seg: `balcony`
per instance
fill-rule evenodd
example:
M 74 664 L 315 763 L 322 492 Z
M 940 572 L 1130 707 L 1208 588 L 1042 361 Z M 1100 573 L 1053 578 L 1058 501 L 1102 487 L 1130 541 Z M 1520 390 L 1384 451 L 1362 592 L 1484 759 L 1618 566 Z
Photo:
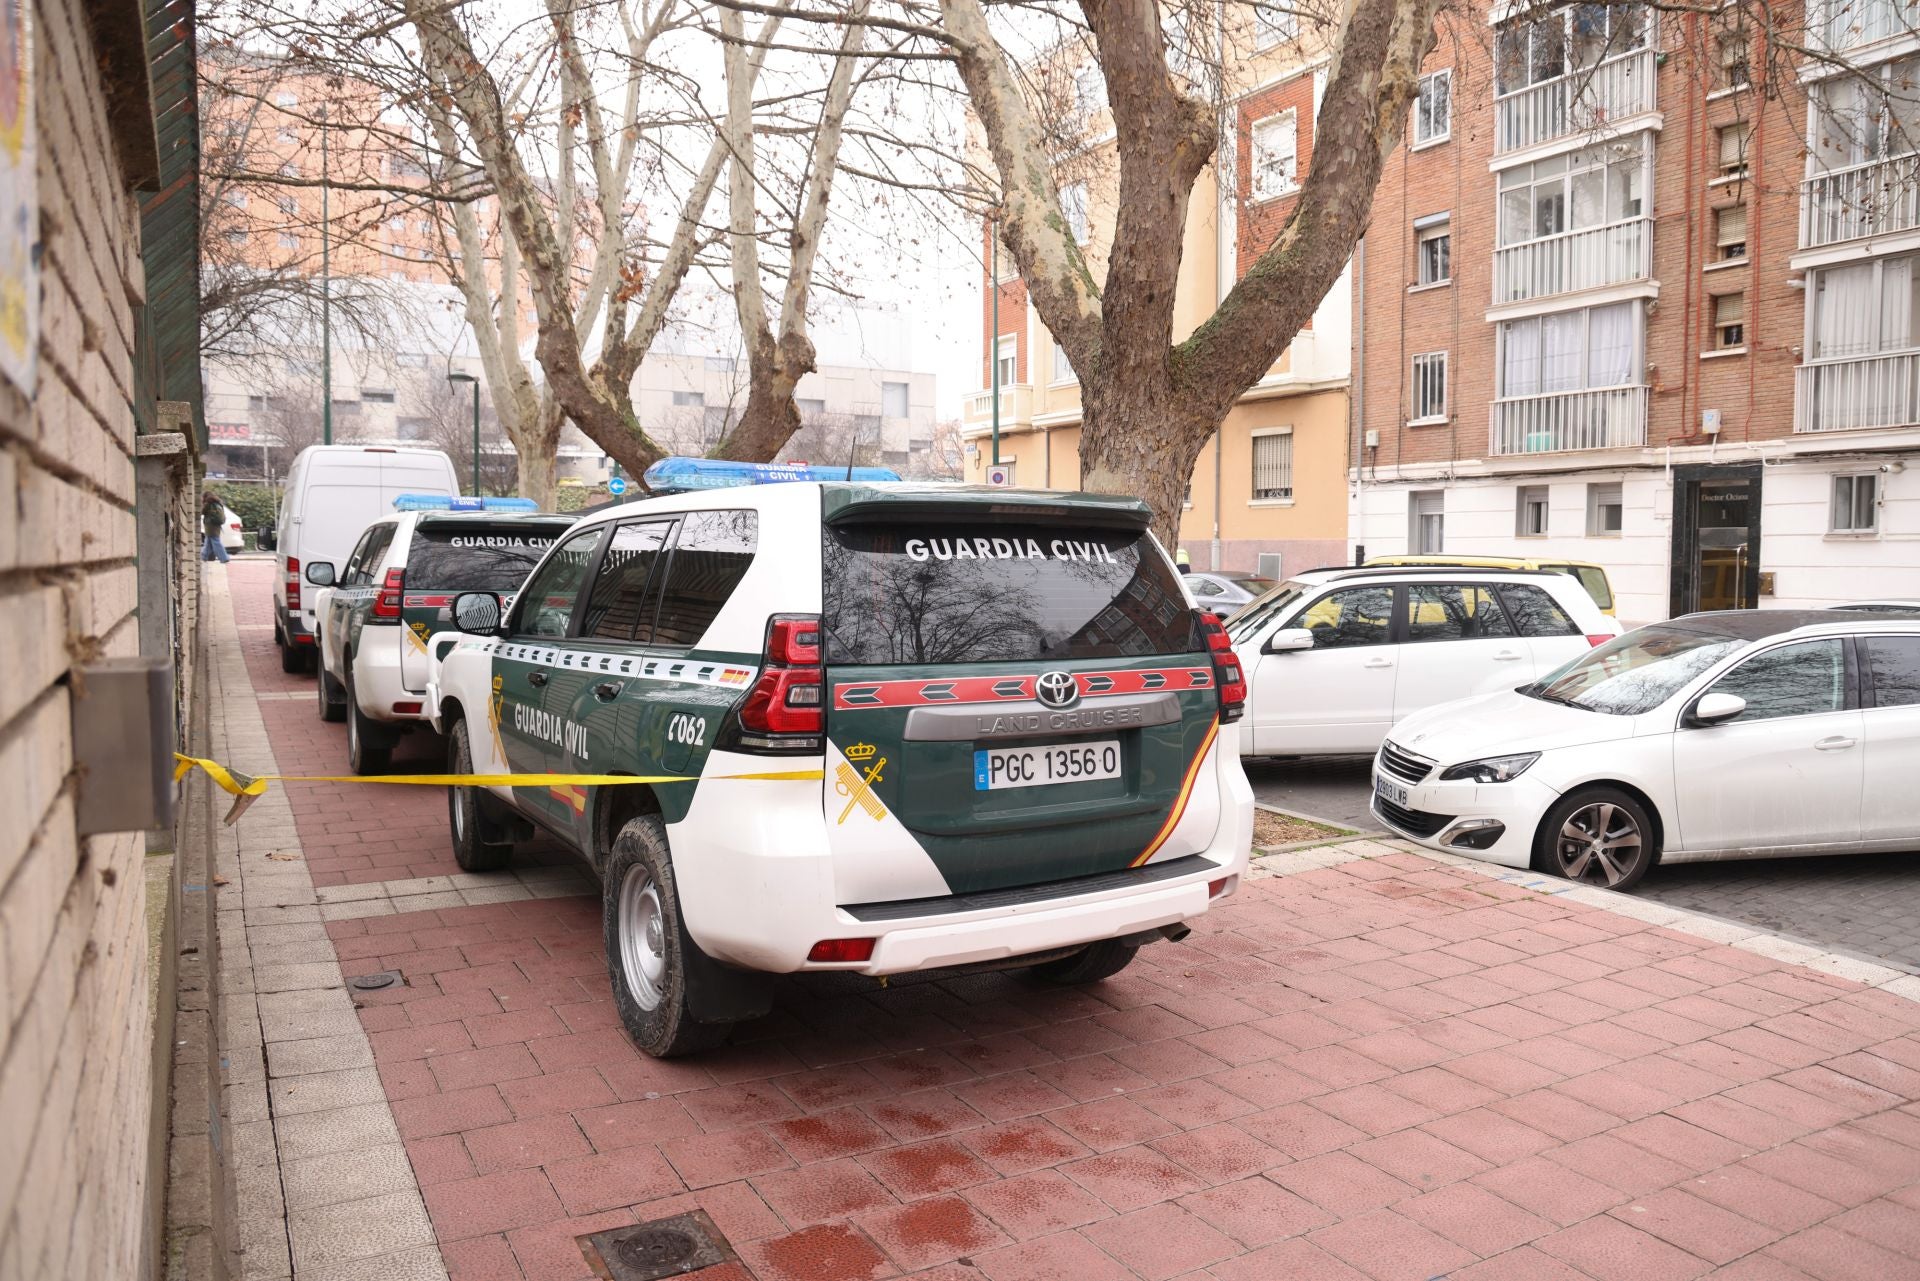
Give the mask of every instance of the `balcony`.
M 1822 38 L 1828 50 L 1839 51 L 1871 44 L 1890 37 L 1920 30 L 1920 4 L 1912 0 L 1827 0 L 1825 17 L 1821 27 Z
M 1920 350 L 1894 354 L 1808 363 L 1796 369 L 1795 431 L 1801 434 L 1920 424 Z
M 1646 442 L 1647 386 L 1624 386 L 1610 388 L 1553 393 L 1496 400 L 1491 407 L 1490 453 L 1496 456 L 1643 446 Z
M 1575 135 L 1597 131 L 1616 121 L 1655 109 L 1655 66 L 1653 49 L 1643 48 L 1617 55 L 1588 68 L 1576 69 L 1558 78 L 1522 88 L 1496 98 L 1496 154 L 1515 151 Z
M 1000 426 L 1003 431 L 1017 428 L 1024 429 L 1032 426 L 1034 389 L 1031 384 L 1007 384 L 1000 388 Z M 962 435 L 976 435 L 991 430 L 994 393 L 991 389 L 969 394 L 963 402 Z
M 1907 154 L 1820 173 L 1802 182 L 1800 248 L 1811 249 L 1868 236 L 1920 229 L 1920 155 Z
M 1652 219 L 1640 217 L 1604 226 L 1570 231 L 1496 249 L 1493 265 L 1494 305 L 1651 278 Z

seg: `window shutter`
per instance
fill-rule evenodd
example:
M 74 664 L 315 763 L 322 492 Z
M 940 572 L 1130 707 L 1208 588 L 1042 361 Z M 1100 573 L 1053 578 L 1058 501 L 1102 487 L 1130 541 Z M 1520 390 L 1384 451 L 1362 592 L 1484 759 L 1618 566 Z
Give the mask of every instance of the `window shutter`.
M 1714 300 L 1714 322 L 1717 327 L 1744 324 L 1744 293 L 1731 293 L 1717 296 Z
M 1745 244 L 1747 237 L 1747 210 L 1745 205 L 1732 205 L 1721 208 L 1716 213 L 1717 229 L 1717 244 L 1723 247 L 1735 244 Z
M 1253 472 L 1253 498 L 1258 499 L 1284 499 L 1292 497 L 1292 437 L 1290 433 L 1277 433 L 1254 437 L 1252 442 Z

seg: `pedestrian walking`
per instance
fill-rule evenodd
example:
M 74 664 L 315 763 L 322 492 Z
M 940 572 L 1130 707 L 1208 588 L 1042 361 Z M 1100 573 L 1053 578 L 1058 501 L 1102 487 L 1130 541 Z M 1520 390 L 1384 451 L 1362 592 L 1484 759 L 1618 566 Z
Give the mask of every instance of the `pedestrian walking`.
M 202 561 L 217 561 L 224 564 L 229 562 L 229 556 L 222 543 L 222 531 L 225 520 L 225 506 L 217 495 L 210 493 L 205 497 L 200 514 L 203 536 Z

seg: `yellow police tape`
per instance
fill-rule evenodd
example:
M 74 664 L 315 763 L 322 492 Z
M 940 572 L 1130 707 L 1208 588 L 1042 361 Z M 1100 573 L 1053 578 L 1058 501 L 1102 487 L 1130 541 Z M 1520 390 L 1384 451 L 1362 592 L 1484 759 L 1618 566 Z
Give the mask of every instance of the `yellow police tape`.
M 270 781 L 287 781 L 398 785 L 520 787 L 611 786 L 718 780 L 788 781 L 821 781 L 825 777 L 821 769 L 705 775 L 637 775 L 526 773 L 474 774 L 297 775 L 271 774 L 253 776 L 235 771 L 215 761 L 175 753 L 177 783 L 196 767 L 206 773 L 216 786 L 236 798 L 224 822 L 231 826 L 256 798 L 264 794 Z

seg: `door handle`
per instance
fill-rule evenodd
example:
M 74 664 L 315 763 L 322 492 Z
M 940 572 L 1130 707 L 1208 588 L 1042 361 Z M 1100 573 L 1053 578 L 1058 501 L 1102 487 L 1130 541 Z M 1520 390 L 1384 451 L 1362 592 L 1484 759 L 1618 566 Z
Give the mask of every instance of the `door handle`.
M 623 687 L 621 682 L 608 681 L 596 685 L 594 689 L 595 698 L 603 702 L 612 701 L 619 693 Z
M 1496 661 L 1517 661 L 1524 656 L 1516 651 L 1499 651 L 1493 656 Z
M 1816 750 L 1825 751 L 1835 751 L 1848 749 L 1854 746 L 1857 742 L 1856 738 L 1839 735 L 1834 735 L 1817 741 L 1814 745 Z
M 1367 668 L 1389 668 L 1394 665 L 1391 660 L 1383 659 L 1371 659 L 1362 665 Z
M 535 687 L 541 687 L 546 685 L 549 679 L 547 673 L 538 669 L 529 673 L 527 679 L 528 683 Z

